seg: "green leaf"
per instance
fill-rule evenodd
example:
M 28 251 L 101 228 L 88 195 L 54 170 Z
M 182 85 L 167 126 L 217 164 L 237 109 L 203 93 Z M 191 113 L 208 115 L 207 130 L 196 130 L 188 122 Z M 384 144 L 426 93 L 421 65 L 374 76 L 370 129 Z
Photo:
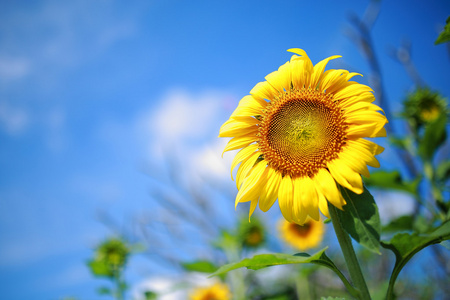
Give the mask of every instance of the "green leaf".
M 343 211 L 337 210 L 344 230 L 356 241 L 369 250 L 380 255 L 380 232 L 381 230 L 380 219 L 377 206 L 370 192 L 364 187 L 364 192 L 359 195 L 352 192 L 342 187 L 340 187 L 341 192 L 347 203 L 343 208 Z
M 382 232 L 394 232 L 405 231 L 409 231 L 413 229 L 414 221 L 414 220 L 413 216 L 409 215 L 403 215 L 405 216 L 400 216 L 400 217 L 393 220 L 388 224 L 382 228 Z
M 277 265 L 296 264 L 309 263 L 324 266 L 334 271 L 340 278 L 348 290 L 352 295 L 356 295 L 358 293 L 332 261 L 326 256 L 325 251 L 328 247 L 327 247 L 312 255 L 305 253 L 298 253 L 294 255 L 285 254 L 281 253 L 257 255 L 251 258 L 247 258 L 237 263 L 231 263 L 223 266 L 209 276 L 210 277 L 221 275 L 233 270 L 245 267 L 248 269 L 256 270 Z
M 330 296 L 326 298 L 325 297 L 321 297 L 321 300 L 346 300 L 345 298 L 337 297 L 332 297 Z
M 97 289 L 97 293 L 100 295 L 112 295 L 112 292 L 110 288 L 105 287 L 101 287 Z
M 450 16 L 449 16 L 446 21 L 446 24 L 443 30 L 438 37 L 435 42 L 435 46 L 436 45 L 450 41 Z
M 324 253 L 327 248 L 325 248 L 317 253 L 311 256 L 306 253 L 300 253 L 293 255 L 285 254 L 281 253 L 269 254 L 265 254 L 257 255 L 252 258 L 247 258 L 237 263 L 231 263 L 220 267 L 217 271 L 210 275 L 210 277 L 218 275 L 240 268 L 245 267 L 248 269 L 256 270 L 276 265 L 294 264 L 303 263 L 321 263 L 328 266 L 331 261 L 326 257 Z
M 444 182 L 450 178 L 450 160 L 446 160 L 446 161 L 439 163 L 439 165 L 436 170 L 436 178 L 439 182 L 440 181 Z
M 433 157 L 437 149 L 442 145 L 446 138 L 446 126 L 447 118 L 446 114 L 441 114 L 437 119 L 427 124 L 426 125 L 424 134 L 420 144 L 419 143 L 418 151 L 422 158 L 427 161 L 430 161 Z
M 214 246 L 223 249 L 237 249 L 239 246 L 239 242 L 236 236 L 224 230 L 221 233 L 220 237 L 213 243 Z
M 413 181 L 407 182 L 402 179 L 400 172 L 396 171 L 376 171 L 372 172 L 370 178 L 365 178 L 364 182 L 369 186 L 371 186 L 383 189 L 387 189 L 391 190 L 391 189 L 403 191 L 408 192 L 412 194 L 416 194 L 417 188 L 420 181 L 420 177 Z
M 144 294 L 145 300 L 156 300 L 157 298 L 157 294 L 151 291 L 145 291 Z
M 416 234 L 402 233 L 397 234 L 389 241 L 382 241 L 381 244 L 384 248 L 391 250 L 396 255 L 396 262 L 390 278 L 388 293 L 388 300 L 393 292 L 393 287 L 397 277 L 402 269 L 411 258 L 418 252 L 428 246 L 450 239 L 450 221 L 446 222 L 429 234 L 424 234 L 420 235 Z
M 99 260 L 92 260 L 87 263 L 91 271 L 94 276 L 103 277 L 113 277 L 114 275 L 113 271 L 108 264 L 103 261 Z
M 198 261 L 197 261 L 189 263 L 182 263 L 183 268 L 188 271 L 199 272 L 207 273 L 211 273 L 217 270 L 217 266 L 210 262 L 205 260 L 200 260 Z
M 408 149 L 410 146 L 411 142 L 411 138 L 407 137 L 398 137 L 390 135 L 389 137 L 389 141 L 392 145 L 404 150 Z
M 439 244 L 441 245 L 447 249 L 448 250 L 450 250 L 450 241 L 448 240 L 444 240 L 446 241 L 443 241 Z

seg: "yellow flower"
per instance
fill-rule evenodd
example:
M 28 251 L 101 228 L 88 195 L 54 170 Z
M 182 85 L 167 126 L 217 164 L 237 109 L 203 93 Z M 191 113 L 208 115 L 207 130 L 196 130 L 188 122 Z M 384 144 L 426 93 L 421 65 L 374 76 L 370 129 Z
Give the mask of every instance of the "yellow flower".
M 189 298 L 191 300 L 227 300 L 231 299 L 231 295 L 228 286 L 224 284 L 220 283 L 217 283 L 213 285 L 208 287 L 200 287 L 195 289 L 191 294 Z
M 301 251 L 317 247 L 321 242 L 323 238 L 325 229 L 325 225 L 320 221 L 315 221 L 309 218 L 307 218 L 306 222 L 302 225 L 297 225 L 299 224 L 289 222 L 283 219 L 279 220 L 279 229 L 280 235 L 285 242 L 291 246 Z
M 380 167 L 375 156 L 385 150 L 372 142 L 362 138 L 386 136 L 384 126 L 387 121 L 380 108 L 372 103 L 375 99 L 370 87 L 349 80 L 357 74 L 342 70 L 324 70 L 329 60 L 341 57 L 333 56 L 325 59 L 313 66 L 305 51 L 298 49 L 288 50 L 297 54 L 278 69 L 265 77 L 266 81 L 258 83 L 240 102 L 228 121 L 221 126 L 219 137 L 232 137 L 223 152 L 242 148 L 235 157 L 232 163 L 232 170 L 240 163 L 235 180 L 239 190 L 235 203 L 251 201 L 250 217 L 259 202 L 261 211 L 267 211 L 277 199 L 282 213 L 286 220 L 302 224 L 306 221 L 308 215 L 315 220 L 319 220 L 319 210 L 328 217 L 327 200 L 340 209 L 346 204 L 336 183 L 358 194 L 363 193 L 363 184 L 360 174 L 370 177 L 367 166 Z

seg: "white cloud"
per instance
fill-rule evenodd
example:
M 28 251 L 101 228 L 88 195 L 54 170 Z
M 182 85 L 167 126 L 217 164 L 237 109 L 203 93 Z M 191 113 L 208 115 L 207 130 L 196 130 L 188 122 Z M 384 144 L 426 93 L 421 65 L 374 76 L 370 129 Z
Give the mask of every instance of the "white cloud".
M 380 216 L 382 223 L 385 224 L 394 219 L 404 215 L 411 215 L 414 211 L 415 200 L 407 194 L 400 192 L 393 192 L 379 191 L 375 190 L 372 192 L 375 199 L 379 199 L 377 202 Z
M 229 139 L 216 139 L 205 146 L 194 154 L 192 161 L 194 166 L 198 169 L 201 175 L 216 179 L 230 179 L 230 168 L 232 160 L 234 156 L 230 153 L 226 153 L 222 158 L 222 153 Z
M 184 156 L 193 154 L 203 147 L 207 142 L 217 138 L 219 128 L 225 117 L 223 112 L 223 108 L 232 97 L 228 93 L 219 91 L 209 91 L 193 94 L 181 89 L 170 90 L 159 102 L 160 106 L 148 110 L 139 117 L 137 123 L 138 133 L 143 138 L 148 141 L 148 152 L 154 157 L 158 158 L 162 157 L 167 149 L 171 149 L 171 151 L 181 151 Z

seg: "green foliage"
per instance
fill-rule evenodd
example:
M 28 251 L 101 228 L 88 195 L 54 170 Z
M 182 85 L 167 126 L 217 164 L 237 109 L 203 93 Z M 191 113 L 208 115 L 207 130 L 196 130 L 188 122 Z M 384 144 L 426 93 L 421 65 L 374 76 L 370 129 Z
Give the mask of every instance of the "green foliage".
M 381 230 L 380 219 L 377 206 L 370 192 L 365 187 L 363 193 L 359 195 L 341 187 L 342 194 L 347 203 L 343 208 L 343 211 L 339 210 L 338 211 L 339 218 L 345 231 L 356 241 L 369 250 L 380 255 L 380 232 Z
M 414 220 L 413 216 L 409 215 L 404 215 L 390 221 L 387 225 L 383 226 L 382 231 L 383 233 L 396 232 L 404 231 L 408 231 L 412 230 L 414 222 Z
M 144 294 L 145 300 L 156 300 L 158 298 L 156 293 L 155 293 L 151 291 L 148 291 L 144 292 Z
M 450 41 L 450 16 L 449 16 L 446 21 L 446 24 L 443 30 L 438 37 L 435 42 L 435 46 L 436 45 Z
M 260 269 L 278 265 L 311 263 L 329 268 L 337 274 L 341 279 L 348 290 L 354 295 L 355 290 L 329 257 L 325 253 L 327 247 L 312 255 L 305 253 L 299 253 L 292 255 L 280 253 L 270 254 L 263 254 L 257 255 L 251 258 L 247 258 L 239 262 L 225 265 L 221 267 L 215 272 L 210 275 L 210 277 L 221 275 L 233 270 L 245 267 L 252 270 L 258 270 Z
M 366 178 L 364 182 L 369 186 L 371 186 L 383 189 L 404 191 L 412 194 L 416 194 L 418 185 L 420 181 L 420 177 L 413 181 L 404 181 L 399 171 L 375 171 L 371 173 L 370 178 Z
M 121 240 L 116 238 L 112 238 L 104 241 L 97 247 L 96 252 L 94 259 L 90 260 L 88 264 L 93 275 L 101 277 L 115 277 L 117 272 L 124 267 L 127 261 L 130 251 L 126 244 Z
M 326 297 L 321 297 L 321 300 L 346 300 L 345 298 L 337 297 L 331 297 L 332 296 L 325 298 Z
M 416 233 L 411 234 L 407 233 L 401 233 L 397 234 L 389 241 L 382 241 L 381 244 L 384 248 L 391 250 L 396 255 L 396 261 L 390 280 L 388 292 L 388 299 L 393 292 L 393 287 L 397 277 L 402 269 L 411 258 L 418 252 L 428 246 L 450 239 L 450 221 L 448 221 L 430 233 L 419 235 Z
M 98 294 L 103 295 L 109 295 L 113 296 L 117 299 L 123 299 L 123 293 L 127 288 L 127 284 L 122 279 L 122 274 L 128 260 L 130 253 L 130 248 L 125 242 L 118 238 L 110 238 L 99 244 L 96 248 L 94 258 L 88 261 L 87 264 L 92 274 L 97 277 L 103 277 L 108 279 L 114 283 L 115 288 L 101 287 L 97 290 Z
M 100 295 L 112 295 L 113 293 L 111 289 L 107 287 L 101 287 L 97 289 L 97 293 Z
M 100 260 L 92 260 L 87 263 L 90 268 L 91 272 L 94 276 L 101 277 L 114 277 L 115 271 L 115 269 L 110 266 L 107 262 Z
M 256 270 L 272 266 L 279 265 L 291 264 L 308 263 L 315 263 L 323 265 L 329 265 L 330 261 L 332 263 L 324 253 L 326 248 L 311 256 L 305 253 L 301 253 L 294 255 L 285 254 L 281 253 L 271 254 L 263 254 L 257 255 L 252 258 L 247 258 L 237 263 L 231 263 L 220 267 L 217 271 L 210 275 L 210 277 L 215 276 L 240 268 L 245 267 L 248 269 Z
M 436 180 L 439 182 L 443 183 L 449 179 L 450 179 L 450 160 L 446 160 L 446 161 L 440 163 L 436 170 Z
M 182 263 L 183 268 L 187 271 L 198 272 L 207 273 L 211 273 L 217 270 L 217 266 L 211 262 L 210 261 L 202 260 L 201 260 L 189 263 Z
M 446 100 L 438 91 L 434 91 L 427 87 L 419 87 L 407 95 L 403 102 L 403 111 L 401 114 L 411 126 L 414 131 L 420 128 L 426 124 L 434 121 L 439 118 L 442 114 L 447 115 Z
M 419 147 L 418 151 L 424 160 L 431 160 L 433 157 L 437 149 L 443 144 L 446 139 L 447 134 L 446 133 L 447 114 L 441 114 L 438 118 L 434 120 L 429 122 L 425 127 L 425 131 Z

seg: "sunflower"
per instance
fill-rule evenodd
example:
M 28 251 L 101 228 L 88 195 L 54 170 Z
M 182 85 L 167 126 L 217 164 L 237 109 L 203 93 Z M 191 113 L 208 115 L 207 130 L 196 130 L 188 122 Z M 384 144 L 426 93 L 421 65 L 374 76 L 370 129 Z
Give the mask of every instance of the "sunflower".
M 265 230 L 263 225 L 261 221 L 257 218 L 252 220 L 254 221 L 250 223 L 244 218 L 239 222 L 238 229 L 238 237 L 244 247 L 249 248 L 257 248 L 261 246 L 265 243 L 266 237 Z
M 363 193 L 363 184 L 360 174 L 370 177 L 367 166 L 380 167 L 375 155 L 380 154 L 384 149 L 376 144 L 363 138 L 381 137 L 387 135 L 384 126 L 387 122 L 386 117 L 380 113 L 382 109 L 372 103 L 375 99 L 371 87 L 349 80 L 357 74 L 342 70 L 324 70 L 329 60 L 341 57 L 333 56 L 325 59 L 314 66 L 303 49 L 290 49 L 295 55 L 277 70 L 264 77 L 266 81 L 258 83 L 247 96 L 243 97 L 229 119 L 221 127 L 219 137 L 232 137 L 223 151 L 241 149 L 233 159 L 231 171 L 240 163 L 236 176 L 236 183 L 239 191 L 236 197 L 236 207 L 239 202 L 251 202 L 249 216 L 253 213 L 258 203 L 261 211 L 267 211 L 277 199 L 282 213 L 287 221 L 304 224 L 308 216 L 315 220 L 319 220 L 319 210 L 328 217 L 328 201 L 340 210 L 346 203 L 339 189 L 339 185 L 358 194 Z
M 224 284 L 220 283 L 217 283 L 213 285 L 208 287 L 200 287 L 195 289 L 190 295 L 189 299 L 192 300 L 227 300 L 231 299 L 231 295 L 228 286 Z
M 307 218 L 306 222 L 302 225 L 286 221 L 284 218 L 279 221 L 279 230 L 281 238 L 288 244 L 293 247 L 301 251 L 317 247 L 321 242 L 323 238 L 325 230 L 325 225 L 320 221 L 315 221 L 310 218 Z

